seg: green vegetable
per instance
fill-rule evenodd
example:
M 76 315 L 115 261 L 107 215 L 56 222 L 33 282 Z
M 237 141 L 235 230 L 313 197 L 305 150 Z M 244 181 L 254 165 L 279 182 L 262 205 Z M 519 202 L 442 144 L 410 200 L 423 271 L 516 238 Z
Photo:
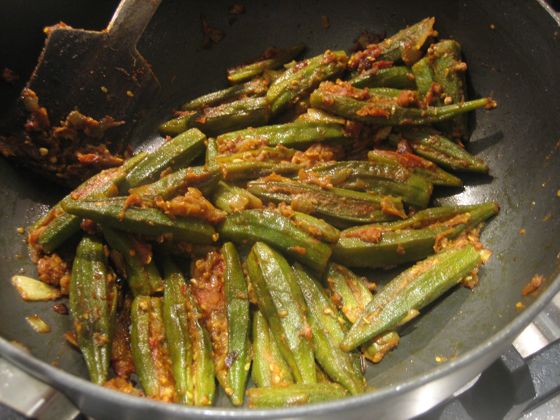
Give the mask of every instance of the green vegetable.
M 106 381 L 110 364 L 111 344 L 116 312 L 117 298 L 116 279 L 114 274 L 109 271 L 102 243 L 96 238 L 92 236 L 84 236 L 77 248 L 72 268 L 72 278 L 70 283 L 69 300 L 69 305 L 78 344 L 87 366 L 91 381 L 100 385 Z
M 277 114 L 308 94 L 323 81 L 337 76 L 345 70 L 348 58 L 344 51 L 326 51 L 325 53 L 315 57 L 301 61 L 289 68 L 277 79 L 273 82 L 268 91 L 266 97 L 271 106 L 272 114 Z
M 342 385 L 352 394 L 357 394 L 365 391 L 366 382 L 361 371 L 360 363 L 354 356 L 344 352 L 339 347 L 344 337 L 346 330 L 338 319 L 338 311 L 325 294 L 321 286 L 300 266 L 296 265 L 294 269 L 295 277 L 308 307 L 308 318 L 312 332 L 315 357 L 322 368 L 332 380 Z
M 126 280 L 134 296 L 141 295 L 153 295 L 163 290 L 163 282 L 158 270 L 153 259 L 149 255 L 149 261 L 143 261 L 142 256 L 137 253 L 134 246 L 135 239 L 127 234 L 112 229 L 108 227 L 102 227 L 103 234 L 107 242 L 112 249 L 120 253 L 124 259 L 126 271 Z
M 354 77 L 349 80 L 352 85 L 359 88 L 374 88 L 383 87 L 401 89 L 415 89 L 416 85 L 414 81 L 414 77 L 410 68 L 403 66 L 395 66 L 386 68 L 369 70 Z
M 297 283 L 292 270 L 287 261 L 278 253 L 262 242 L 257 242 L 252 248 L 247 258 L 247 268 L 250 280 L 255 293 L 259 308 L 266 319 L 283 356 L 288 364 L 297 383 L 315 383 L 317 379 L 313 354 L 312 335 L 305 313 L 305 302 Z
M 125 192 L 131 188 L 150 183 L 156 181 L 162 172 L 169 168 L 173 170 L 186 166 L 202 153 L 204 149 L 204 142 L 206 138 L 202 132 L 196 129 L 192 129 L 185 132 L 164 143 L 161 147 L 149 155 L 138 164 L 127 174 L 122 186 Z
M 249 182 L 247 187 L 250 192 L 260 198 L 277 203 L 284 202 L 290 204 L 294 209 L 303 213 L 316 214 L 335 226 L 342 227 L 351 225 L 369 223 L 376 221 L 385 221 L 395 219 L 395 215 L 404 215 L 401 199 L 389 196 L 385 197 L 374 193 L 366 193 L 337 188 L 325 189 L 315 185 L 289 180 L 276 180 L 264 179 Z
M 175 383 L 172 371 L 172 363 L 167 342 L 162 310 L 162 298 L 157 297 L 137 296 L 132 303 L 131 314 L 131 346 L 135 369 L 141 384 L 147 396 L 159 400 L 170 402 L 175 401 L 176 396 Z
M 265 51 L 264 56 L 261 60 L 248 64 L 234 67 L 227 70 L 227 78 L 230 83 L 239 83 L 253 78 L 263 73 L 267 70 L 275 69 L 292 60 L 304 51 L 306 45 L 298 44 L 292 47 L 283 49 L 281 48 L 271 48 Z
M 221 239 L 230 240 L 239 244 L 253 243 L 259 241 L 264 242 L 318 272 L 322 272 L 325 268 L 332 251 L 330 247 L 294 225 L 290 219 L 272 210 L 246 210 L 228 215 L 226 219 L 218 228 Z
M 405 271 L 384 287 L 382 291 L 376 294 L 358 321 L 354 324 L 341 343 L 341 348 L 346 351 L 350 351 L 362 344 L 384 332 L 389 331 L 417 315 L 419 311 L 466 277 L 482 263 L 480 253 L 471 245 L 467 245 L 460 248 L 447 250 L 428 258 Z
M 126 198 L 120 197 L 111 199 L 82 201 L 72 200 L 63 204 L 64 210 L 71 214 L 91 219 L 103 225 L 134 234 L 155 236 L 164 235 L 171 235 L 176 241 L 185 241 L 195 244 L 212 244 L 215 240 L 215 231 L 212 225 L 204 221 L 192 218 L 178 217 L 173 219 L 155 208 L 125 207 Z
M 441 122 L 461 114 L 481 108 L 491 109 L 496 106 L 495 101 L 490 98 L 482 98 L 460 103 L 435 107 L 429 106 L 424 109 L 398 106 L 394 98 L 378 95 L 370 95 L 368 91 L 362 92 L 354 87 L 356 93 L 352 96 L 348 94 L 343 81 L 336 84 L 329 82 L 323 82 L 320 87 L 311 94 L 310 102 L 312 106 L 342 117 L 369 124 L 388 125 L 423 125 Z M 360 97 L 363 99 L 356 99 L 355 95 Z
M 281 386 L 285 386 L 294 382 L 289 367 L 283 357 L 265 318 L 258 309 L 253 315 L 253 355 L 252 378 L 253 382 L 259 387 Z

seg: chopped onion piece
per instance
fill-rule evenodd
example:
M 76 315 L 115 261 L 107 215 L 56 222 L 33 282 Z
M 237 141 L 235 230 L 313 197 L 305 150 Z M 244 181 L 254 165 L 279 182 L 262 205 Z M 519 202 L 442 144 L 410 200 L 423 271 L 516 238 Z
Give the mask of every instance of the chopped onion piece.
M 49 333 L 51 330 L 50 326 L 36 314 L 32 315 L 25 318 L 26 320 L 36 333 Z
M 12 283 L 19 293 L 22 298 L 27 301 L 43 301 L 54 300 L 60 298 L 61 294 L 60 290 L 38 280 L 22 275 L 14 275 L 12 278 Z

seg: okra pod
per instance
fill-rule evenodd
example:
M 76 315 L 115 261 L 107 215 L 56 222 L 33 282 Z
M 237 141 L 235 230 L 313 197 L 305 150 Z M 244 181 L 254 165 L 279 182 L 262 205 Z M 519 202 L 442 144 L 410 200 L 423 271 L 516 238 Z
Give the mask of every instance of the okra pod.
M 268 146 L 262 146 L 257 149 L 250 150 L 228 154 L 217 155 L 215 160 L 218 165 L 221 165 L 225 163 L 242 162 L 263 162 L 261 161 L 278 163 L 287 162 L 291 162 L 292 158 L 296 152 L 296 150 L 280 145 L 272 147 Z
M 296 118 L 295 122 L 319 123 L 330 124 L 335 124 L 340 126 L 344 126 L 346 124 L 346 120 L 342 118 L 332 115 L 323 111 L 319 109 L 313 108 L 308 108 L 305 113 L 301 114 Z
M 358 88 L 377 88 L 381 87 L 401 89 L 415 89 L 416 85 L 414 81 L 414 76 L 411 71 L 411 69 L 405 66 L 396 66 L 380 69 L 372 69 L 358 75 L 350 79 L 349 83 Z
M 465 74 L 467 67 L 466 63 L 461 61 L 461 46 L 456 40 L 443 40 L 437 43 L 432 44 L 428 50 L 428 56 L 433 72 L 434 81 L 440 85 L 442 91 L 443 103 L 447 104 L 451 103 L 455 104 L 459 104 L 464 102 L 466 98 L 466 89 Z M 442 127 L 445 131 L 449 131 L 453 137 L 461 137 L 466 136 L 468 129 L 468 121 L 466 115 L 460 115 L 455 117 L 450 121 L 445 123 Z
M 175 383 L 172 371 L 172 363 L 165 335 L 166 334 L 162 311 L 162 298 L 143 296 L 137 296 L 132 303 L 131 314 L 131 347 L 137 375 L 144 391 L 148 397 L 158 400 L 169 402 L 175 401 L 176 397 Z
M 430 209 L 419 212 L 409 219 L 393 223 L 362 226 L 345 230 L 333 250 L 333 260 L 350 267 L 368 267 L 372 268 L 387 267 L 420 260 L 434 253 L 434 248 L 441 239 L 446 238 L 453 239 L 461 233 L 474 227 L 497 213 L 499 208 L 496 203 L 490 202 L 477 205 Z
M 97 384 L 103 384 L 107 379 L 110 364 L 111 346 L 117 303 L 117 291 L 114 273 L 109 271 L 102 242 L 93 236 L 84 236 L 77 248 L 72 268 L 72 276 L 70 284 L 69 299 L 70 312 L 72 316 L 78 344 L 87 366 L 91 381 Z
M 163 282 L 159 272 L 150 254 L 145 260 L 142 255 L 140 255 L 134 242 L 139 243 L 139 241 L 125 233 L 117 231 L 105 226 L 106 227 L 102 227 L 104 238 L 112 249 L 120 253 L 123 258 L 125 263 L 126 279 L 128 285 L 134 296 L 143 295 L 151 295 L 163 291 Z M 138 244 L 141 246 L 146 247 L 146 244 Z
M 340 236 L 340 231 L 323 220 L 301 212 L 294 211 L 290 218 L 298 228 L 308 233 L 313 237 L 323 242 L 334 244 L 337 243 Z
M 257 148 L 264 144 L 271 147 L 279 145 L 297 149 L 305 148 L 317 142 L 342 142 L 348 139 L 349 135 L 345 130 L 343 124 L 328 122 L 318 122 L 296 121 L 289 123 L 272 125 L 255 128 L 248 128 L 241 130 L 223 134 L 216 139 L 218 147 L 236 150 L 241 146 L 254 143 Z
M 314 89 L 323 81 L 337 76 L 345 70 L 348 58 L 344 51 L 330 51 L 328 50 L 321 55 L 308 59 L 304 60 L 287 69 L 280 77 L 273 82 L 268 91 L 266 97 L 271 106 L 272 115 L 277 114 L 308 94 Z
M 457 171 L 464 171 L 482 173 L 487 173 L 489 169 L 487 164 L 481 159 L 472 155 L 461 146 L 445 137 L 437 130 L 427 127 L 415 127 L 405 129 L 401 131 L 400 135 L 393 135 L 389 136 L 389 141 L 396 145 L 402 138 L 406 139 L 414 151 L 419 155 L 440 165 L 445 168 Z
M 415 174 L 421 176 L 434 185 L 445 186 L 452 186 L 457 187 L 463 185 L 461 179 L 445 171 L 432 162 L 416 155 L 411 153 L 404 153 L 382 150 L 373 150 L 368 153 L 368 159 L 373 162 L 380 163 L 385 163 L 389 165 L 394 164 L 397 166 L 404 166 Z
M 228 337 L 228 345 L 226 361 L 228 388 L 226 392 L 233 404 L 237 406 L 242 405 L 244 401 L 245 389 L 251 363 L 249 336 L 250 323 L 248 289 L 237 251 L 231 242 L 227 242 L 222 247 L 221 252 L 225 261 L 224 278 L 224 289 L 227 309 Z
M 207 331 L 202 324 L 202 313 L 193 296 L 190 285 L 184 288 L 185 298 L 185 302 L 187 309 L 188 330 L 192 348 L 193 359 L 191 376 L 193 383 L 192 401 L 195 406 L 211 406 L 215 397 L 216 386 L 214 377 L 215 371 L 212 355 L 212 346 L 210 338 Z
M 187 297 L 187 288 L 185 280 L 181 272 L 171 257 L 167 256 L 163 260 L 163 270 L 165 278 L 165 285 L 162 310 L 167 344 L 171 360 L 171 367 L 175 383 L 177 402 L 189 405 L 193 405 L 193 392 L 195 387 L 192 369 L 193 361 L 193 346 L 189 332 L 188 312 L 186 303 Z
M 74 198 L 78 199 L 98 197 L 106 197 L 118 195 L 118 188 L 119 184 L 129 171 L 146 157 L 147 153 L 139 153 L 124 162 L 120 167 L 103 170 L 86 181 L 68 195 L 60 202 L 55 205 L 46 215 L 41 218 L 30 228 L 28 240 L 30 247 L 46 253 L 51 253 L 64 243 L 71 237 L 80 230 L 81 218 L 67 213 L 62 209 L 62 202 L 67 201 Z
M 307 170 L 306 173 L 317 175 L 329 181 L 334 186 L 353 190 L 370 191 L 383 195 L 401 197 L 404 202 L 417 207 L 424 208 L 428 205 L 433 189 L 432 183 L 401 165 L 391 161 L 343 161 L 340 162 L 321 164 Z
M 342 385 L 352 394 L 358 394 L 365 391 L 366 382 L 363 376 L 359 362 L 354 356 L 342 351 L 339 346 L 344 337 L 346 330 L 340 322 L 337 310 L 325 294 L 321 286 L 297 263 L 294 268 L 295 277 L 307 305 L 308 320 L 312 331 L 315 357 L 320 366 L 332 380 Z
M 236 186 L 230 185 L 220 180 L 212 196 L 212 203 L 218 208 L 228 213 L 228 214 L 243 210 L 260 208 L 264 207 L 260 199 L 244 189 Z
M 261 198 L 277 203 L 284 202 L 290 204 L 293 209 L 304 213 L 316 214 L 337 227 L 369 223 L 376 221 L 384 221 L 393 220 L 398 216 L 404 216 L 404 212 L 400 198 L 360 192 L 339 188 L 324 189 L 318 186 L 290 180 L 275 180 L 263 179 L 249 182 L 247 188 L 251 193 Z
M 198 128 L 209 136 L 215 136 L 227 132 L 241 129 L 250 126 L 258 126 L 265 125 L 268 121 L 270 117 L 270 106 L 265 97 L 245 97 L 232 102 L 222 104 L 214 107 L 210 107 L 198 112 L 190 118 L 188 123 L 190 127 Z
M 305 308 L 305 301 L 299 288 L 292 270 L 285 258 L 262 242 L 257 242 L 252 248 L 247 258 L 247 268 L 250 280 L 255 292 L 259 308 L 266 319 L 283 356 L 288 364 L 297 383 L 303 383 L 307 384 L 316 382 L 316 373 L 312 342 L 312 333 L 306 317 Z
M 205 159 L 205 166 L 210 167 L 214 167 L 215 165 L 215 161 L 216 157 L 218 154 L 218 150 L 217 143 L 215 138 L 209 138 L 207 142 L 206 152 Z
M 234 84 L 244 82 L 262 74 L 267 70 L 272 70 L 280 67 L 284 64 L 289 62 L 302 53 L 305 48 L 305 44 L 298 44 L 289 48 L 271 48 L 266 50 L 263 55 L 262 59 L 249 64 L 242 65 L 227 69 L 227 78 L 230 83 Z
M 351 324 L 355 323 L 364 311 L 366 307 L 373 298 L 373 295 L 366 284 L 364 279 L 359 277 L 345 267 L 337 264 L 331 263 L 329 267 L 327 279 L 328 289 L 330 291 L 332 300 Z M 361 350 L 363 355 L 369 360 L 375 363 L 379 363 L 388 352 L 398 345 L 399 341 L 399 337 L 396 332 L 390 331 L 372 339 L 364 344 Z
M 253 315 L 253 355 L 252 378 L 253 382 L 259 387 L 270 387 L 285 386 L 293 383 L 293 379 L 289 367 L 283 357 L 265 318 L 258 309 Z
M 464 102 L 436 107 L 429 106 L 424 109 L 399 106 L 394 98 L 377 95 L 370 95 L 367 90 L 353 88 L 345 82 L 339 82 L 335 84 L 331 82 L 323 82 L 320 87 L 311 94 L 311 105 L 342 117 L 369 124 L 386 125 L 423 125 L 435 123 L 447 120 L 461 114 L 481 108 L 493 109 L 496 105 L 495 101 L 490 98 L 482 98 Z
M 130 189 L 130 194 L 146 198 L 151 198 L 160 197 L 166 200 L 178 195 L 184 194 L 190 186 L 198 189 L 204 194 L 210 194 L 216 187 L 221 177 L 221 172 L 217 167 L 199 166 L 191 167 L 179 169 L 151 183 Z
M 274 174 L 289 176 L 295 176 L 303 166 L 293 163 L 282 163 L 258 161 L 238 161 L 236 162 L 227 162 L 220 165 L 222 172 L 223 179 L 227 181 L 245 181 L 258 178 L 269 175 Z
M 347 394 L 344 388 L 337 384 L 321 383 L 316 384 L 294 384 L 283 387 L 252 388 L 247 391 L 249 408 L 271 408 L 290 407 L 327 401 L 344 398 Z
M 127 198 L 123 197 L 98 200 L 71 200 L 63 204 L 64 211 L 82 217 L 91 219 L 100 224 L 130 233 L 150 236 L 171 235 L 174 240 L 189 242 L 195 244 L 212 244 L 216 239 L 214 227 L 207 222 L 194 218 L 180 217 L 172 218 L 155 208 L 126 207 Z
M 368 45 L 365 50 L 354 53 L 350 58 L 348 65 L 351 70 L 356 70 L 360 73 L 371 68 L 377 62 L 383 61 L 398 62 L 402 62 L 407 65 L 411 65 L 422 57 L 422 48 L 429 38 L 438 34 L 433 28 L 436 19 L 432 17 L 423 20 L 400 31 L 392 36 L 387 38 L 380 43 Z
M 181 111 L 201 111 L 206 108 L 216 106 L 225 103 L 240 99 L 244 97 L 257 96 L 261 96 L 265 94 L 268 88 L 268 81 L 264 79 L 256 79 L 246 83 L 236 85 L 217 91 L 206 94 L 187 102 L 181 106 Z
M 196 158 L 203 152 L 204 148 L 205 135 L 199 130 L 195 129 L 191 129 L 164 143 L 160 148 L 153 152 L 144 159 L 129 172 L 123 182 L 122 188 L 127 191 L 131 188 L 150 183 L 156 181 L 162 172 L 169 168 L 173 170 L 186 166 Z
M 169 136 L 176 136 L 188 130 L 190 126 L 190 121 L 196 113 L 192 111 L 186 111 L 188 112 L 183 112 L 178 116 L 171 119 L 163 123 L 159 127 L 159 131 L 162 135 Z
M 414 76 L 416 85 L 419 95 L 420 99 L 425 100 L 427 106 L 432 100 L 436 100 L 439 104 L 439 98 L 434 97 L 432 98 L 426 98 L 427 95 L 432 91 L 434 82 L 434 78 L 433 71 L 431 66 L 429 57 L 425 56 L 414 64 L 412 67 L 412 71 Z
M 322 272 L 325 268 L 332 251 L 328 245 L 314 238 L 304 231 L 295 226 L 290 219 L 272 210 L 246 210 L 228 215 L 226 219 L 218 228 L 221 238 L 241 244 L 263 241 L 304 264 L 317 272 Z
M 350 351 L 362 344 L 384 332 L 392 330 L 404 321 L 410 319 L 419 311 L 469 275 L 481 265 L 482 261 L 480 253 L 470 244 L 459 248 L 446 250 L 428 258 L 405 271 L 385 286 L 382 291 L 378 292 L 367 306 L 366 310 L 346 335 L 341 344 L 341 348 L 346 351 Z

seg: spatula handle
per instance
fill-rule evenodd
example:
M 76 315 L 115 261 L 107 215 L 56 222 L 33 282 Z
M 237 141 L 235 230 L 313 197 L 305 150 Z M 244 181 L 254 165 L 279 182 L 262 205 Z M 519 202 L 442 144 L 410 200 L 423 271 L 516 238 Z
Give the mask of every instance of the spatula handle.
M 158 7 L 162 0 L 121 0 L 107 28 L 107 33 L 111 39 L 118 48 L 129 49 L 135 48 L 137 43 Z

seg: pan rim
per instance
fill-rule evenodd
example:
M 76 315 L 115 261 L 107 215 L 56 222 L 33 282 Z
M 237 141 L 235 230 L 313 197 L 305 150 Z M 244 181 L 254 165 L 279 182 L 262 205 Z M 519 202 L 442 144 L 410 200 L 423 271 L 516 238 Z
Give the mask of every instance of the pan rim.
M 359 395 L 346 397 L 342 399 L 297 407 L 273 409 L 226 408 L 218 407 L 195 407 L 176 404 L 164 403 L 144 398 L 139 398 L 96 385 L 87 380 L 64 371 L 36 358 L 4 338 L 0 336 L 0 355 L 37 379 L 52 386 L 63 394 L 67 394 L 67 389 L 87 395 L 95 394 L 102 400 L 118 405 L 132 407 L 136 409 L 148 409 L 171 415 L 184 415 L 189 417 L 224 418 L 249 418 L 254 419 L 288 417 L 300 417 L 310 415 L 318 415 L 371 405 L 388 397 L 400 395 L 443 378 L 481 358 L 489 350 L 500 346 L 507 342 L 511 343 L 515 337 L 536 317 L 560 290 L 560 274 L 558 274 L 545 291 L 525 310 L 499 331 L 477 346 L 462 354 L 458 358 L 438 366 L 426 373 L 414 376 L 406 381 Z M 535 0 L 554 21 L 560 28 L 560 13 L 555 12 L 546 0 Z

